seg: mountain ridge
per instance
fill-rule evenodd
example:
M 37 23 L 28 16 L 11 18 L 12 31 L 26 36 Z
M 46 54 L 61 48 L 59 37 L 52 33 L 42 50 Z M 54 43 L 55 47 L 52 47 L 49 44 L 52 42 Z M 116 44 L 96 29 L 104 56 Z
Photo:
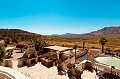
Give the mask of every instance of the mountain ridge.
M 96 36 L 109 35 L 120 35 L 120 26 L 111 26 L 109 27 L 105 27 L 96 31 L 93 31 L 89 33 L 79 34 L 72 33 L 58 34 L 53 34 L 49 36 L 52 36 L 65 37 L 78 36 Z
M 94 31 L 86 34 L 89 35 L 97 36 L 106 35 L 120 35 L 120 26 L 111 26 L 109 27 L 105 27 L 96 31 Z
M 49 36 L 57 36 L 61 37 L 68 36 L 79 36 L 79 34 L 71 33 L 67 33 L 63 34 L 53 34 Z
M 109 35 L 120 35 L 120 26 L 111 26 L 109 27 L 105 27 L 96 31 L 93 31 L 89 33 L 79 34 L 72 33 L 58 34 L 46 35 L 48 36 L 52 36 L 65 37 L 79 36 L 96 36 Z M 0 29 L 0 33 L 2 34 L 3 33 L 8 33 L 21 34 L 31 34 L 40 35 L 42 34 L 38 34 L 26 31 L 19 29 Z M 44 35 L 43 34 L 43 36 L 44 36 Z

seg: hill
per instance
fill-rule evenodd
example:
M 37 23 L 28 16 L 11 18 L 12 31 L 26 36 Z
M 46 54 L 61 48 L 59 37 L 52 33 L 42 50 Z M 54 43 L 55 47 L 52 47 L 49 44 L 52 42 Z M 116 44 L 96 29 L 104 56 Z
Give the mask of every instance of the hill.
M 113 26 L 109 27 L 105 27 L 99 30 L 88 33 L 82 34 L 66 33 L 64 34 L 59 35 L 61 34 L 52 34 L 51 36 L 65 37 L 72 37 L 76 36 L 74 37 L 79 36 L 107 36 L 112 35 L 116 36 L 116 35 L 120 36 L 120 26 Z
M 106 47 L 109 47 L 114 49 L 115 48 L 120 48 L 120 26 L 117 27 L 113 26 L 115 27 L 111 26 L 113 27 L 106 27 L 96 31 L 84 34 L 80 34 L 74 35 L 70 34 L 72 35 L 67 34 L 69 35 L 64 35 L 64 34 L 60 36 L 51 37 L 53 41 L 57 43 L 54 44 L 60 44 L 66 46 L 70 46 L 74 45 L 74 44 L 76 41 L 81 48 L 82 44 L 83 40 L 86 44 L 86 47 L 100 48 L 101 46 L 99 41 L 101 37 L 105 37 L 108 41 L 106 45 Z
M 29 41 L 39 38 L 44 37 L 41 35 L 37 34 L 26 31 L 19 29 L 0 29 L 0 38 L 2 38 L 6 40 L 4 41 L 8 40 L 12 41 L 13 40 L 17 40 L 19 42 L 25 41 Z
M 78 34 L 70 33 L 67 33 L 63 34 L 59 35 L 61 34 L 53 34 L 50 36 L 54 36 L 65 37 L 78 36 L 80 35 Z
M 58 35 L 46 36 L 37 34 L 22 30 L 18 29 L 0 29 L 0 38 L 4 38 L 6 40 L 17 40 L 19 44 L 20 43 L 22 42 L 23 43 L 29 42 L 28 43 L 32 41 L 30 40 L 42 39 L 48 43 L 48 44 L 53 45 L 57 45 L 70 46 L 70 47 L 74 45 L 77 42 L 80 47 L 82 46 L 83 40 L 86 44 L 86 47 L 91 47 L 100 48 L 101 46 L 99 42 L 99 40 L 101 37 L 105 37 L 108 41 L 106 45 L 106 47 L 115 48 L 120 48 L 120 26 L 116 27 L 106 27 L 102 29 L 89 33 L 83 34 L 79 35 L 81 34 L 77 34 L 67 33 L 62 35 Z
M 36 34 L 34 33 L 33 33 L 19 29 L 0 29 L 0 34 L 6 33 L 10 33 L 11 35 L 11 33 L 16 34 Z
M 105 27 L 102 29 L 89 33 L 85 34 L 86 35 L 90 35 L 97 36 L 106 35 L 104 36 L 109 35 L 120 35 L 120 26 L 115 26 L 117 27 L 114 26 L 110 26 L 112 27 Z

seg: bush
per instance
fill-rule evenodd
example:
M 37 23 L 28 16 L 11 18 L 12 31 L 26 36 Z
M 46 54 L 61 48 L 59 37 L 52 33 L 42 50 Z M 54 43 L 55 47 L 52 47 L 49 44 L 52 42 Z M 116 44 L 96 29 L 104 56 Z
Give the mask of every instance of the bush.
M 13 52 L 13 49 L 9 49 L 9 50 L 6 51 L 8 52 Z
M 105 53 L 106 54 L 111 54 L 111 49 L 109 48 L 104 49 L 106 50 Z
M 58 65 L 57 68 L 58 72 L 60 72 L 62 70 L 60 65 Z
M 2 65 L 4 59 L 6 54 L 6 52 L 5 48 L 3 44 L 0 44 L 0 65 Z
M 27 49 L 28 46 L 26 45 L 24 45 L 24 49 Z
M 4 43 L 4 47 L 7 47 L 7 43 Z
M 61 59 L 57 59 L 56 63 L 58 64 L 57 69 L 59 73 L 62 69 L 60 63 L 61 65 L 62 61 Z
M 75 65 L 70 63 L 68 63 L 67 66 L 68 69 L 72 69 Z
M 76 79 L 82 79 L 81 76 L 81 75 L 83 72 L 77 69 L 75 69 L 76 76 L 75 74 Z
M 87 61 L 86 63 L 85 61 L 85 69 L 91 71 L 92 71 L 93 67 L 92 69 L 92 63 Z
M 19 42 L 15 39 L 14 39 L 11 41 L 17 43 Z
M 93 46 L 90 48 L 95 49 L 95 47 Z
M 59 58 L 56 62 L 57 64 L 61 64 L 62 62 L 61 58 L 60 60 Z
M 118 49 L 113 52 L 120 52 L 120 49 Z
M 24 45 L 22 44 L 18 44 L 17 46 L 16 44 L 16 48 L 24 48 Z
M 111 51 L 110 48 L 106 48 L 105 50 L 107 51 Z

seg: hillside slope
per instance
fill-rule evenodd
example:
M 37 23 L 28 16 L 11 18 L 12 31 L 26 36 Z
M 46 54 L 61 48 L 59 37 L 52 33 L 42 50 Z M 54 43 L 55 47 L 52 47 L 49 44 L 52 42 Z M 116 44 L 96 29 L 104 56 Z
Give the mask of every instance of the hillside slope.
M 19 29 L 0 29 L 0 38 L 2 38 L 6 40 L 9 40 L 7 39 L 11 40 L 15 39 L 20 42 L 23 41 L 30 41 L 35 39 L 40 38 L 43 36 L 38 34 L 37 34 L 26 31 Z
M 105 27 L 102 29 L 89 33 L 85 34 L 88 35 L 93 35 L 97 36 L 104 35 L 120 35 L 120 26 L 116 27 L 112 27 L 114 26 L 110 27 Z

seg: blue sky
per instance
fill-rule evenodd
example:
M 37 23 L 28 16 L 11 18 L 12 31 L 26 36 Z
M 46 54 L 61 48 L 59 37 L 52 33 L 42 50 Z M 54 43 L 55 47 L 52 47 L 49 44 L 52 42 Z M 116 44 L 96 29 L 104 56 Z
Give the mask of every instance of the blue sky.
M 107 26 L 119 26 L 120 24 L 120 0 L 0 0 L 0 28 L 14 28 L 21 29 L 36 33 L 43 34 L 54 34 L 73 33 L 77 33 L 79 34 L 86 33 L 100 29 Z

